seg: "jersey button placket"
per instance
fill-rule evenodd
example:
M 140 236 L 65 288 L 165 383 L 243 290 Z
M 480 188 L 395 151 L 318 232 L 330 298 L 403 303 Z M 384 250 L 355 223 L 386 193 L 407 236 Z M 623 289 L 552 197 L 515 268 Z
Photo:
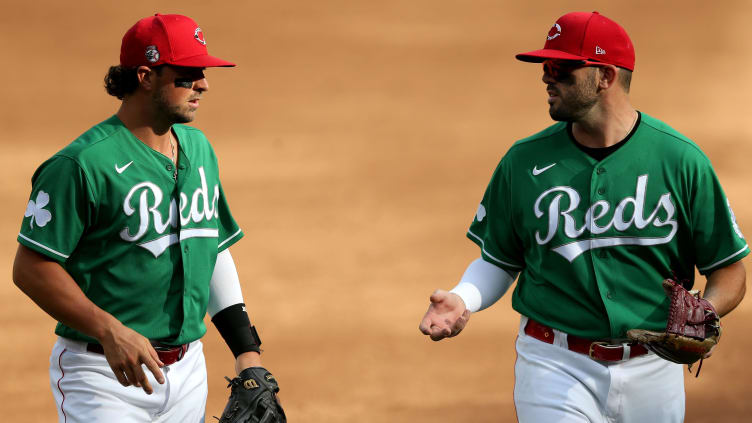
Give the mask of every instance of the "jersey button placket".
M 603 175 L 606 171 L 604 167 L 598 167 L 595 172 L 597 176 L 598 175 Z M 602 186 L 596 190 L 597 194 L 602 196 L 603 195 L 604 195 L 606 191 L 605 187 Z M 598 178 L 595 179 L 598 180 Z
M 593 260 L 594 275 L 596 279 L 596 284 L 605 304 L 613 301 L 614 296 L 609 286 L 605 282 L 608 278 L 603 277 L 604 273 L 608 271 L 608 265 L 606 261 L 609 256 L 606 248 L 599 248 L 591 251 L 591 256 Z M 606 169 L 601 166 L 597 166 L 593 171 L 591 178 L 591 195 L 594 197 L 592 201 L 601 200 L 606 193 L 606 188 L 605 186 L 607 178 L 605 177 Z M 591 225 L 595 226 L 595 222 L 591 222 Z M 594 228 L 590 227 L 591 233 Z

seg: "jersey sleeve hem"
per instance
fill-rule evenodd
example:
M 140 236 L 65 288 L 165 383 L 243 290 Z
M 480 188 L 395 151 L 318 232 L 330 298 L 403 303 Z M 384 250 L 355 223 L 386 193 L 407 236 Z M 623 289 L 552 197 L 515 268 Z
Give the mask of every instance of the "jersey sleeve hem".
M 17 240 L 22 245 L 63 264 L 69 257 L 69 256 L 51 248 L 31 239 L 20 233 L 19 234 Z
M 222 252 L 241 239 L 244 235 L 241 229 L 238 229 L 236 232 L 225 239 L 218 244 L 218 252 Z
M 500 259 L 491 254 L 486 250 L 484 240 L 480 237 L 469 230 L 466 235 L 472 241 L 478 245 L 481 249 L 483 259 L 504 269 L 509 270 L 515 272 L 522 270 L 523 266 L 512 263 L 507 262 Z
M 703 275 L 711 273 L 721 267 L 724 267 L 732 264 L 740 260 L 749 254 L 750 252 L 749 246 L 745 244 L 743 248 L 727 257 L 718 261 L 707 266 L 702 267 L 698 266 L 698 271 Z

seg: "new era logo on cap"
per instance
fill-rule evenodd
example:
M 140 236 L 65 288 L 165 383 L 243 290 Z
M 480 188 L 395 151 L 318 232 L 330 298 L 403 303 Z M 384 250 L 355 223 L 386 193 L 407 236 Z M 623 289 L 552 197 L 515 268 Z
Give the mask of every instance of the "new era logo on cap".
M 597 12 L 572 12 L 560 17 L 549 30 L 543 49 L 528 52 L 516 55 L 517 60 L 539 63 L 549 59 L 572 60 L 582 60 L 615 65 L 630 70 L 634 70 L 635 55 L 633 45 L 626 32 L 619 24 Z
M 157 14 L 140 20 L 126 32 L 122 40 L 120 62 L 122 66 L 131 67 L 144 65 L 149 66 L 168 64 L 179 66 L 196 67 L 234 66 L 235 64 L 209 55 L 206 46 L 206 40 L 202 30 L 190 17 L 173 14 L 166 15 Z

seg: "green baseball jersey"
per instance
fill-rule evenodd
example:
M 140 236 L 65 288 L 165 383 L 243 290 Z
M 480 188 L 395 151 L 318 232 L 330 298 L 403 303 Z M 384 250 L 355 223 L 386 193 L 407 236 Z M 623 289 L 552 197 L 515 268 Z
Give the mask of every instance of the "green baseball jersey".
M 243 234 L 232 217 L 219 178 L 217 159 L 207 139 L 198 129 L 174 124 L 173 129 L 179 141 L 177 178 L 172 160 L 150 148 L 136 138 L 117 117 L 113 116 L 90 129 L 39 167 L 32 178 L 32 191 L 18 238 L 21 244 L 60 263 L 92 302 L 144 336 L 174 344 L 188 343 L 199 338 L 207 331 L 203 322 L 208 301 L 210 280 L 218 253 L 240 239 Z M 57 324 L 56 333 L 65 337 L 88 341 L 94 340 L 63 324 Z
M 601 161 L 595 160 L 576 146 L 568 123 L 558 123 L 513 145 L 497 167 L 467 234 L 470 239 L 480 246 L 485 260 L 511 272 L 521 272 L 512 297 L 513 308 L 528 317 L 571 334 L 592 339 L 620 339 L 630 328 L 665 329 L 669 302 L 661 286 L 662 280 L 673 273 L 694 281 L 694 266 L 704 275 L 737 261 L 750 253 L 727 199 L 708 159 L 694 143 L 657 119 L 642 114 L 637 127 L 624 145 Z

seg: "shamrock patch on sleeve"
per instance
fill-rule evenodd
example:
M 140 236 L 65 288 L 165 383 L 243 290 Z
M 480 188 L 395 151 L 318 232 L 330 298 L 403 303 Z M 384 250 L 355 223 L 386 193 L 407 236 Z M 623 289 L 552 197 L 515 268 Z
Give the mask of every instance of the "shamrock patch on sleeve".
M 49 194 L 41 190 L 37 194 L 36 201 L 29 200 L 24 216 L 27 217 L 31 217 L 30 222 L 30 226 L 33 230 L 35 221 L 38 227 L 44 227 L 52 218 L 51 212 L 44 208 L 49 202 Z

